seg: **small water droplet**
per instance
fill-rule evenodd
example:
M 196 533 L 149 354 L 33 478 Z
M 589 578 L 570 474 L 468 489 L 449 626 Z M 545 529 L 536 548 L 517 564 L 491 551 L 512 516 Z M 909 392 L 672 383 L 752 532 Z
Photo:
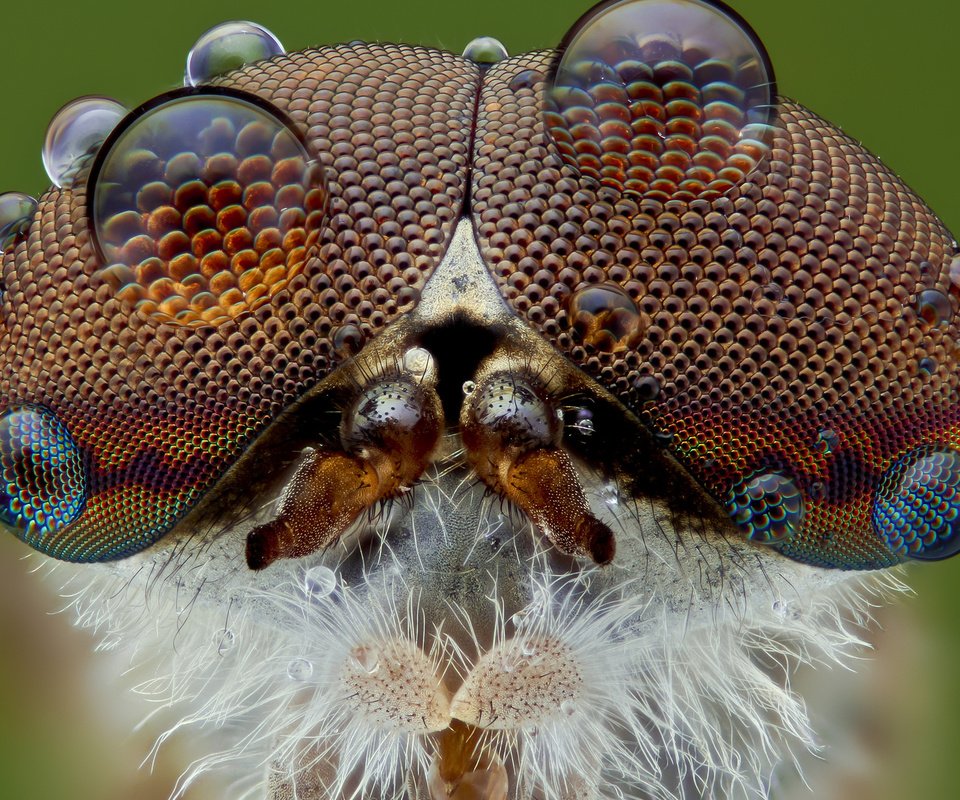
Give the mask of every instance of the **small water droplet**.
M 938 290 L 930 289 L 920 292 L 917 298 L 917 312 L 921 320 L 930 327 L 950 324 L 952 318 L 952 308 L 949 298 Z
M 736 484 L 729 490 L 727 497 L 727 509 L 733 520 L 750 540 L 764 544 L 775 544 L 787 541 L 799 532 L 804 514 L 804 499 L 792 479 L 778 473 L 770 472 L 755 475 Z
M 923 357 L 918 363 L 918 367 L 921 373 L 929 376 L 935 373 L 938 367 L 937 361 L 931 357 Z
M 621 352 L 635 347 L 646 328 L 648 323 L 626 291 L 614 283 L 607 283 L 587 285 L 570 295 L 568 310 L 570 324 L 576 337 L 585 345 L 599 352 Z
M 287 674 L 290 679 L 296 681 L 305 681 L 312 677 L 314 669 L 313 663 L 305 658 L 297 658 L 290 661 L 287 667 Z
M 595 431 L 595 424 L 592 412 L 588 409 L 577 409 L 575 420 L 571 427 L 581 435 L 587 437 L 591 436 Z
M 811 499 L 818 501 L 823 499 L 826 495 L 826 487 L 824 482 L 820 481 L 815 481 L 810 486 L 809 492 Z
M 312 598 L 320 599 L 329 597 L 336 587 L 337 583 L 337 576 L 333 571 L 324 566 L 316 566 L 307 570 L 304 577 L 304 587 L 306 594 Z
M 43 165 L 51 181 L 58 187 L 69 186 L 86 157 L 93 154 L 127 113 L 126 108 L 116 101 L 106 97 L 84 96 L 65 104 L 54 116 L 47 127 L 42 154 Z
M 191 49 L 187 57 L 184 79 L 185 85 L 195 86 L 208 82 L 216 76 L 250 63 L 284 53 L 284 48 L 276 36 L 263 26 L 247 21 L 228 21 L 215 26 L 202 34 Z
M 839 443 L 839 438 L 835 431 L 829 428 L 825 428 L 818 431 L 817 444 L 817 448 L 823 453 L 829 455 L 836 449 Z
M 380 666 L 379 658 L 377 652 L 372 648 L 362 645 L 358 645 L 352 649 L 350 654 L 355 666 L 367 674 L 374 674 L 379 670 Z
M 464 396 L 470 396 L 476 389 L 476 383 L 471 380 L 467 380 L 462 385 L 462 391 Z
M 659 396 L 661 389 L 660 381 L 655 376 L 645 375 L 637 378 L 633 385 L 637 395 L 637 399 L 641 402 L 649 402 L 654 400 Z
M 511 91 L 516 92 L 526 88 L 533 89 L 536 84 L 544 79 L 543 73 L 535 69 L 527 69 L 516 74 L 510 81 L 509 86 Z
M 360 350 L 363 343 L 363 334 L 358 326 L 350 324 L 339 326 L 333 336 L 333 344 L 334 352 L 338 358 L 345 359 L 352 357 Z
M 0 249 L 6 250 L 14 241 L 17 237 L 27 229 L 38 207 L 36 199 L 20 192 L 6 192 L 0 195 Z
M 231 629 L 227 628 L 216 631 L 214 635 L 214 644 L 217 648 L 218 655 L 224 655 L 234 647 L 236 639 L 235 633 Z
M 575 701 L 571 699 L 566 699 L 561 702 L 560 709 L 561 713 L 568 717 L 571 717 L 576 714 L 577 709 L 577 705 Z
M 525 639 L 521 644 L 521 652 L 524 657 L 529 658 L 537 654 L 537 648 L 535 643 L 529 639 Z
M 504 45 L 497 39 L 487 36 L 482 36 L 471 40 L 465 47 L 462 55 L 467 58 L 482 66 L 490 66 L 507 58 L 509 54 Z

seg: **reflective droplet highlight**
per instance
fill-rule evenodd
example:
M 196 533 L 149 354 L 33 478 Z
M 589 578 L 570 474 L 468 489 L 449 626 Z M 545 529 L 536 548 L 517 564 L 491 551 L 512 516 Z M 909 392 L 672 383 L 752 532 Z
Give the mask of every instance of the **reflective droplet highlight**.
M 6 249 L 15 241 L 17 237 L 27 229 L 38 207 L 37 200 L 30 196 L 19 192 L 5 192 L 0 195 L 0 249 Z
M 16 406 L 7 409 L 0 417 L 0 520 L 33 546 L 45 552 L 43 538 L 64 528 L 79 516 L 84 506 L 87 494 L 87 483 L 81 452 L 65 427 L 51 410 L 34 406 Z
M 931 357 L 924 357 L 919 360 L 918 364 L 918 368 L 921 374 L 928 376 L 933 374 L 937 371 L 938 365 L 936 360 Z
M 314 667 L 312 662 L 304 658 L 298 658 L 290 661 L 287 668 L 287 674 L 290 679 L 294 681 L 305 681 L 312 677 L 314 671 Z
M 839 438 L 835 431 L 825 427 L 818 432 L 817 443 L 818 450 L 827 455 L 831 454 L 839 446 Z
M 582 175 L 610 188 L 660 200 L 720 197 L 743 181 L 769 151 L 776 94 L 771 64 L 756 34 L 738 16 L 704 0 L 623 0 L 599 4 L 580 19 L 561 44 L 562 55 L 546 90 L 545 125 L 562 158 Z
M 903 558 L 923 560 L 938 560 L 950 557 L 960 552 L 960 453 L 949 447 L 924 446 L 909 453 L 892 465 L 883 476 L 876 494 L 872 514 L 873 527 L 894 553 Z
M 126 108 L 116 101 L 106 97 L 84 96 L 69 102 L 55 114 L 48 126 L 42 152 L 43 165 L 52 183 L 58 187 L 68 186 L 88 156 L 92 155 L 127 114 Z
M 953 314 L 950 299 L 943 293 L 935 289 L 930 289 L 919 292 L 916 305 L 918 315 L 925 324 L 931 327 L 947 325 L 951 322 Z
M 659 380 L 653 376 L 646 375 L 638 378 L 633 385 L 638 400 L 642 402 L 648 402 L 654 400 L 659 396 L 661 389 Z
M 196 42 L 189 52 L 186 63 L 184 84 L 194 86 L 208 82 L 215 77 L 243 65 L 285 53 L 283 46 L 275 35 L 263 26 L 247 21 L 228 21 L 215 26 L 204 33 Z
M 337 586 L 337 578 L 335 573 L 327 567 L 321 566 L 316 566 L 307 570 L 304 577 L 304 588 L 307 595 L 317 599 L 329 597 Z
M 482 66 L 489 66 L 497 63 L 507 58 L 509 54 L 504 45 L 497 39 L 487 36 L 482 36 L 471 40 L 465 47 L 462 55 L 467 58 Z
M 572 427 L 580 436 L 588 437 L 595 432 L 595 425 L 592 412 L 588 409 L 577 409 Z
M 777 544 L 791 539 L 800 529 L 805 509 L 802 495 L 796 485 L 790 478 L 775 472 L 768 472 L 751 477 L 736 484 L 728 493 L 726 504 L 731 518 L 750 540 L 764 544 Z
M 523 89 L 532 89 L 540 82 L 544 80 L 544 74 L 538 70 L 532 69 L 526 69 L 516 74 L 511 80 L 509 84 L 509 89 L 513 92 L 518 92 Z
M 636 347 L 647 326 L 646 321 L 626 291 L 612 283 L 589 285 L 571 294 L 568 309 L 570 325 L 579 342 L 599 352 L 619 352 Z
M 377 652 L 372 648 L 362 645 L 358 645 L 351 650 L 350 655 L 355 667 L 369 674 L 374 674 L 379 670 L 380 666 L 379 658 Z
M 218 655 L 224 655 L 233 649 L 236 641 L 236 634 L 230 629 L 222 629 L 215 632 L 213 640 L 214 645 L 217 649 Z
M 312 159 L 302 139 L 285 121 L 249 99 L 230 93 L 196 93 L 182 90 L 160 98 L 120 126 L 93 166 L 90 206 L 103 279 L 111 285 L 122 302 L 142 316 L 161 322 L 193 327 L 219 325 L 260 308 L 300 274 L 317 241 L 327 198 L 320 165 Z

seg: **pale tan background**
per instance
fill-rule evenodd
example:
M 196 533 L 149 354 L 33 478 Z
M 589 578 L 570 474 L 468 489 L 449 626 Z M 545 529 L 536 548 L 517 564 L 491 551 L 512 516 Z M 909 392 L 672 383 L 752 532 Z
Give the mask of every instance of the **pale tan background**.
M 290 49 L 357 38 L 416 42 L 458 50 L 475 34 L 499 36 L 513 52 L 553 45 L 589 2 L 495 0 L 459 5 L 421 0 L 348 2 L 218 3 L 179 0 L 151 3 L 112 0 L 91 5 L 50 0 L 3 10 L 4 101 L 0 129 L 0 188 L 39 193 L 45 184 L 39 154 L 46 121 L 62 103 L 79 94 L 108 94 L 131 106 L 179 83 L 186 51 L 202 30 L 228 17 L 254 19 L 273 29 Z M 771 52 L 782 90 L 846 128 L 887 161 L 941 214 L 954 231 L 960 232 L 960 115 L 957 49 L 960 8 L 931 0 L 864 2 L 857 0 L 732 0 L 732 5 L 753 23 Z M 156 732 L 130 733 L 145 708 L 118 687 L 120 666 L 105 656 L 90 656 L 93 642 L 70 626 L 67 615 L 50 616 L 61 604 L 19 558 L 26 550 L 9 535 L 0 538 L 0 800 L 163 800 L 189 754 L 169 747 L 155 776 L 136 768 Z M 956 744 L 960 739 L 960 590 L 960 561 L 919 566 L 909 573 L 919 596 L 881 615 L 886 630 L 877 636 L 879 668 L 855 679 L 836 671 L 817 677 L 830 691 L 829 716 L 855 725 L 855 740 L 833 772 L 831 788 L 818 786 L 814 797 L 874 800 L 913 797 L 935 800 L 960 797 Z M 193 800 L 215 797 L 209 784 L 188 795 Z

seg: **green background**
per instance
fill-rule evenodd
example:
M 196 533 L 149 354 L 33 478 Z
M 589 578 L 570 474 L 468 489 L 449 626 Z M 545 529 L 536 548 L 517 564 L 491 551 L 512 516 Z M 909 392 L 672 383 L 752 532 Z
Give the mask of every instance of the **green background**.
M 201 3 L 178 0 L 78 4 L 46 1 L 7 7 L 3 14 L 4 101 L 0 127 L 0 188 L 39 194 L 46 185 L 39 154 L 47 121 L 63 103 L 82 94 L 104 94 L 132 106 L 180 83 L 186 52 L 200 33 L 226 18 L 253 19 L 273 30 L 288 49 L 355 39 L 399 41 L 459 50 L 475 35 L 495 35 L 513 52 L 553 46 L 590 2 L 509 0 L 485 0 L 471 4 L 409 0 L 402 2 Z M 932 2 L 859 2 L 848 0 L 731 0 L 731 4 L 754 25 L 771 54 L 782 93 L 800 100 L 859 139 L 882 158 L 960 233 L 960 183 L 957 33 L 960 28 L 960 5 Z M 0 798 L 91 800 L 165 797 L 172 763 L 152 779 L 130 775 L 145 740 L 131 740 L 125 732 L 136 715 L 128 699 L 84 660 L 89 641 L 67 627 L 65 618 L 43 616 L 58 605 L 17 557 L 25 552 L 15 541 L 0 541 Z M 890 668 L 869 703 L 852 711 L 874 720 L 873 758 L 863 779 L 838 796 L 952 798 L 960 793 L 955 742 L 960 741 L 960 627 L 955 610 L 960 599 L 960 560 L 914 568 L 908 575 L 918 594 L 901 610 L 882 614 L 889 631 L 877 639 L 881 657 Z M 106 732 L 90 724 L 91 714 L 105 717 Z

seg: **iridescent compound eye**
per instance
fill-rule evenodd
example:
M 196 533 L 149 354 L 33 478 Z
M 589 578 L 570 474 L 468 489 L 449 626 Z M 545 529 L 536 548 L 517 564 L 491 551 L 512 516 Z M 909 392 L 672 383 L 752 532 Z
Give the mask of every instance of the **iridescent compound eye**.
M 755 169 L 768 150 L 775 88 L 772 68 L 760 41 L 744 21 L 729 9 L 697 0 L 618 0 L 597 5 L 576 24 L 560 47 L 562 55 L 555 66 L 547 95 L 546 125 L 564 161 L 605 186 L 659 200 L 715 198 L 727 193 Z
M 259 308 L 300 273 L 316 241 L 326 202 L 322 168 L 314 161 L 298 132 L 252 97 L 233 93 L 184 90 L 156 99 L 126 118 L 99 152 L 91 176 L 90 213 L 102 262 L 101 276 L 111 284 L 126 307 L 147 318 L 187 326 L 217 325 Z

